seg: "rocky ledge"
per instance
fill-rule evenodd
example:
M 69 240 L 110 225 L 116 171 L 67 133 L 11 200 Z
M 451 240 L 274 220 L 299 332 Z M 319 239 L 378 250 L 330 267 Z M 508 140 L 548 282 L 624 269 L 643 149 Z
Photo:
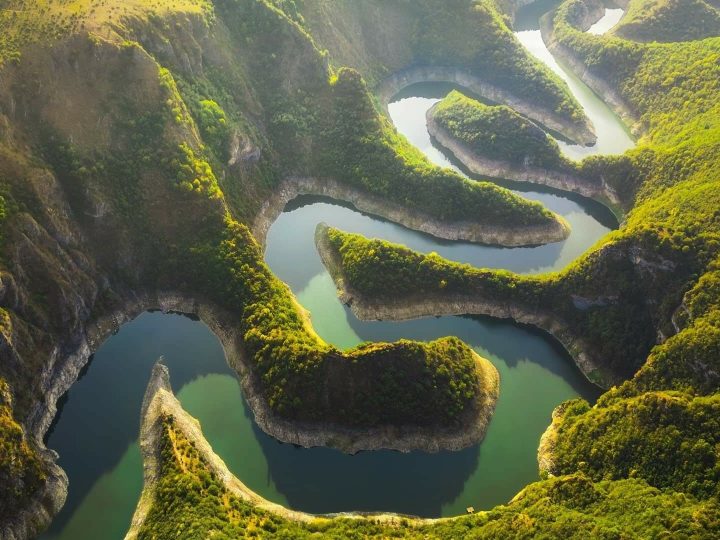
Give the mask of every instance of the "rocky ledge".
M 409 210 L 401 206 L 328 178 L 302 177 L 292 177 L 285 180 L 264 204 L 253 225 L 252 231 L 256 239 L 264 245 L 268 230 L 272 224 L 282 212 L 288 202 L 300 195 L 309 195 L 324 196 L 352 204 L 356 209 L 400 224 L 410 229 L 420 231 L 445 240 L 456 240 L 508 247 L 532 246 L 561 241 L 569 236 L 570 226 L 562 217 L 556 215 L 554 220 L 543 226 L 498 227 L 474 222 L 445 223 L 422 213 Z
M 466 144 L 452 136 L 446 129 L 439 125 L 434 116 L 437 105 L 428 110 L 426 117 L 428 130 L 432 137 L 442 146 L 452 153 L 467 169 L 476 174 L 489 177 L 538 184 L 565 191 L 573 192 L 583 196 L 595 199 L 601 202 L 616 205 L 620 203 L 617 193 L 602 179 L 597 182 L 593 182 L 571 173 L 518 164 L 485 158 L 472 151 Z
M 507 105 L 523 115 L 570 140 L 577 144 L 590 146 L 596 143 L 597 138 L 593 128 L 588 119 L 583 116 L 582 120 L 576 123 L 572 122 L 556 113 L 520 99 L 508 92 L 488 83 L 469 71 L 457 68 L 442 66 L 419 66 L 402 70 L 391 75 L 382 81 L 374 91 L 384 106 L 401 90 L 413 84 L 425 82 L 443 82 L 455 84 L 479 96 L 495 103 Z
M 556 407 L 553 411 L 551 423 L 541 437 L 538 449 L 537 458 L 540 474 L 543 476 L 547 475 L 552 477 L 555 469 L 554 458 L 554 451 L 556 442 L 558 435 L 558 428 L 562 422 L 563 416 L 569 402 L 564 402 Z
M 506 301 L 501 301 L 470 295 L 452 295 L 440 293 L 430 296 L 426 294 L 400 299 L 369 299 L 355 291 L 349 285 L 343 274 L 341 265 L 334 251 L 327 243 L 320 225 L 316 233 L 316 246 L 323 262 L 334 280 L 340 300 L 351 308 L 354 314 L 361 320 L 410 320 L 424 317 L 470 315 L 485 315 L 500 319 L 506 319 L 538 328 L 550 334 L 562 344 L 586 378 L 600 387 L 607 388 L 618 382 L 612 374 L 603 368 L 602 364 L 594 357 L 583 339 L 573 333 L 570 326 L 552 314 L 539 308 L 531 309 L 525 306 Z

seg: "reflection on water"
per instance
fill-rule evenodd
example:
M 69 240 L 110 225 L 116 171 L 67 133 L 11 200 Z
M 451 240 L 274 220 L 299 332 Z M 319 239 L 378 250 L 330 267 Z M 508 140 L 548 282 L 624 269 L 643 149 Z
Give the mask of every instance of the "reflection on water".
M 141 401 L 154 361 L 163 354 L 170 369 L 172 384 L 186 410 L 201 421 L 204 432 L 214 449 L 249 487 L 270 500 L 302 510 L 319 513 L 358 510 L 394 511 L 429 516 L 461 514 L 466 506 L 485 508 L 508 501 L 517 491 L 537 477 L 536 448 L 555 405 L 579 395 L 593 401 L 599 392 L 584 379 L 558 344 L 541 333 L 511 323 L 479 317 L 440 317 L 398 323 L 358 321 L 338 300 L 334 286 L 312 245 L 315 226 L 320 220 L 347 230 L 400 242 L 422 252 L 436 251 L 446 258 L 484 267 L 506 268 L 519 272 L 539 272 L 562 268 L 614 226 L 606 211 L 582 199 L 520 184 L 508 184 L 528 198 L 538 200 L 570 221 L 574 231 L 567 241 L 536 248 L 508 249 L 442 241 L 360 213 L 332 201 L 304 197 L 292 203 L 269 230 L 266 260 L 275 273 L 288 282 L 302 304 L 310 310 L 316 330 L 326 340 L 343 349 L 367 340 L 393 341 L 402 338 L 428 340 L 449 335 L 458 336 L 494 363 L 501 375 L 501 394 L 484 442 L 460 452 L 423 453 L 367 452 L 352 457 L 327 448 L 303 449 L 279 443 L 262 432 L 252 420 L 234 374 L 228 369 L 219 341 L 201 322 L 177 315 L 145 313 L 103 344 L 82 379 L 71 388 L 46 442 L 60 453 L 60 464 L 70 476 L 68 501 L 44 539 L 74 539 L 123 538 L 141 491 L 142 469 L 137 439 Z M 589 150 L 566 147 L 565 151 L 579 158 L 587 152 L 619 152 L 633 144 L 617 120 L 588 89 L 561 69 L 538 42 L 538 33 L 518 32 L 518 37 L 566 80 L 597 128 L 599 145 Z M 438 164 L 462 170 L 433 145 L 425 126 L 425 111 L 449 90 L 422 84 L 403 93 L 389 109 L 398 129 Z

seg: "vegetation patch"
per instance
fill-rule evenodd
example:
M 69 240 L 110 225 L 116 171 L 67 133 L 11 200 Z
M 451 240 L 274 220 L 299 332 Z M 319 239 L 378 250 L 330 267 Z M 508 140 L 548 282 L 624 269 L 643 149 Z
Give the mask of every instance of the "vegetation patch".
M 396 517 L 317 518 L 306 521 L 298 521 L 260 508 L 230 490 L 208 465 L 194 443 L 179 429 L 172 415 L 162 417 L 162 432 L 160 442 L 160 476 L 148 514 L 138 533 L 138 538 L 144 540 L 181 537 L 190 539 L 271 537 L 276 538 L 386 538 L 435 539 L 516 537 L 580 538 L 602 536 L 651 536 L 676 535 L 697 538 L 713 538 L 719 533 L 720 509 L 713 501 L 700 502 L 688 495 L 651 488 L 641 480 L 602 481 L 595 483 L 581 473 L 538 482 L 527 487 L 507 505 L 469 516 L 440 520 L 420 520 Z
M 697 40 L 720 35 L 720 11 L 717 6 L 705 0 L 631 0 L 619 25 L 613 29 L 613 34 L 623 38 L 643 42 L 668 42 Z
M 538 126 L 521 116 L 509 107 L 488 105 L 467 97 L 457 91 L 453 91 L 431 110 L 432 118 L 455 139 L 462 141 L 474 154 L 494 160 L 508 162 L 520 166 L 560 170 L 573 170 L 572 164 L 561 156 L 558 144 Z
M 0 520 L 6 520 L 14 518 L 16 513 L 24 509 L 31 499 L 43 485 L 46 477 L 41 459 L 26 438 L 22 428 L 14 418 L 10 390 L 5 380 L 0 379 L 0 483 L 3 494 L 0 498 Z M 9 316 L 5 310 L 0 309 L 0 328 L 5 335 L 9 329 Z

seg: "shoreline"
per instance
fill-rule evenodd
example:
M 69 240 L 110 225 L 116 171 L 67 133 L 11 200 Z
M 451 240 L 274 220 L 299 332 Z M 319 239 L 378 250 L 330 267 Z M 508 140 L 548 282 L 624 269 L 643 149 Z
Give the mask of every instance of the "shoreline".
M 229 470 L 224 462 L 214 451 L 202 432 L 200 423 L 184 409 L 172 391 L 169 380 L 169 372 L 167 367 L 158 362 L 154 368 L 143 401 L 141 417 L 140 444 L 144 467 L 144 481 L 143 490 L 131 522 L 130 528 L 124 540 L 135 540 L 143 524 L 152 505 L 154 493 L 160 475 L 159 442 L 162 432 L 161 415 L 172 415 L 175 425 L 193 444 L 212 470 L 231 493 L 261 509 L 291 520 L 306 522 L 310 522 L 341 517 L 349 519 L 369 519 L 387 524 L 421 525 L 450 520 L 456 518 L 423 518 L 396 513 L 348 512 L 325 514 L 313 514 L 293 510 L 267 500 L 249 488 Z
M 552 315 L 541 310 L 532 311 L 522 306 L 503 302 L 491 301 L 469 295 L 445 295 L 441 297 L 430 298 L 426 295 L 408 298 L 393 302 L 368 300 L 361 294 L 349 287 L 334 252 L 322 238 L 318 238 L 321 234 L 319 228 L 316 237 L 316 246 L 323 262 L 334 282 L 341 302 L 349 306 L 355 316 L 361 320 L 386 320 L 399 321 L 416 319 L 425 317 L 479 315 L 508 320 L 535 327 L 549 334 L 563 346 L 587 380 L 600 388 L 606 389 L 617 382 L 590 353 L 582 339 L 572 333 L 569 326 Z
M 556 39 L 553 23 L 554 10 L 541 17 L 540 22 L 541 36 L 551 54 L 559 60 L 565 63 L 571 71 L 575 75 L 606 103 L 628 128 L 631 134 L 636 138 L 642 136 L 644 128 L 638 115 L 619 93 L 604 80 L 594 74 L 590 70 L 571 50 Z M 588 28 L 602 17 L 603 12 L 588 14 L 588 18 L 580 23 L 583 28 Z
M 506 91 L 487 83 L 479 77 L 467 70 L 445 66 L 417 66 L 403 69 L 388 76 L 375 87 L 375 93 L 385 110 L 393 96 L 403 89 L 414 84 L 426 82 L 444 82 L 454 84 L 467 89 L 477 95 L 496 103 L 508 105 L 523 115 L 570 140 L 580 145 L 589 146 L 595 144 L 597 137 L 588 119 L 583 114 L 583 122 L 579 125 L 573 124 L 555 113 L 538 106 L 530 104 Z
M 242 341 L 235 315 L 209 302 L 177 291 L 129 293 L 120 305 L 108 313 L 93 319 L 73 336 L 80 343 L 73 352 L 51 363 L 50 387 L 46 390 L 43 401 L 36 404 L 28 420 L 28 437 L 32 438 L 49 472 L 47 483 L 30 504 L 11 522 L 4 524 L 2 537 L 11 540 L 30 538 L 46 528 L 65 503 L 69 481 L 64 470 L 57 464 L 58 454 L 44 445 L 43 438 L 57 415 L 57 401 L 74 383 L 94 352 L 125 323 L 150 310 L 181 313 L 197 316 L 221 342 L 226 361 L 238 378 L 244 397 L 256 423 L 264 432 L 281 442 L 309 448 L 319 446 L 335 448 L 346 453 L 384 449 L 404 452 L 419 451 L 432 452 L 463 449 L 482 440 L 494 410 L 495 395 L 490 408 L 486 402 L 472 408 L 472 416 L 457 429 L 444 429 L 436 427 L 386 426 L 369 429 L 350 428 L 328 423 L 300 422 L 281 418 L 272 411 L 264 397 L 259 383 L 244 355 Z M 63 348 L 58 346 L 55 351 L 57 357 Z M 488 377 L 488 369 L 483 369 L 484 376 Z
M 264 246 L 267 234 L 271 226 L 282 213 L 287 203 L 300 195 L 310 195 L 323 196 L 349 203 L 355 207 L 358 211 L 374 215 L 401 225 L 407 228 L 425 233 L 444 240 L 473 242 L 488 245 L 497 245 L 505 247 L 518 247 L 542 245 L 565 240 L 570 235 L 570 225 L 560 216 L 553 214 L 555 219 L 546 226 L 533 226 L 522 228 L 501 227 L 467 222 L 444 223 L 424 214 L 407 209 L 328 178 L 302 177 L 290 177 L 283 181 L 265 202 L 255 218 L 251 230 L 260 245 Z
M 572 174 L 553 170 L 534 167 L 525 167 L 508 162 L 484 158 L 475 153 L 463 142 L 455 138 L 445 129 L 438 124 L 434 117 L 435 105 L 426 114 L 428 132 L 439 144 L 447 150 L 471 172 L 482 176 L 541 185 L 567 192 L 571 192 L 594 200 L 611 208 L 619 206 L 621 202 L 615 191 L 601 179 L 601 184 L 593 184 L 586 180 Z

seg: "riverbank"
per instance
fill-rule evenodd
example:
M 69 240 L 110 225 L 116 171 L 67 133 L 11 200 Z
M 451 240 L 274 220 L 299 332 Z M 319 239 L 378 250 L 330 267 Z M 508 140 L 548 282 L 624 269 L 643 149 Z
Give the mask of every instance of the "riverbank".
M 301 177 L 292 177 L 285 180 L 264 204 L 254 221 L 252 229 L 253 234 L 260 244 L 264 245 L 268 230 L 272 224 L 283 211 L 288 202 L 301 195 L 309 195 L 324 196 L 352 204 L 357 210 L 383 218 L 417 231 L 423 232 L 444 240 L 463 241 L 507 247 L 517 247 L 541 245 L 565 240 L 570 235 L 570 226 L 562 217 L 555 215 L 555 219 L 547 226 L 507 227 L 500 227 L 468 222 L 444 223 L 424 214 L 415 212 L 381 198 L 372 196 L 357 189 L 327 178 Z
M 490 391 L 482 403 L 478 403 L 460 423 L 460 428 L 450 429 L 422 427 L 385 426 L 369 429 L 353 429 L 327 423 L 301 423 L 280 418 L 272 411 L 264 397 L 260 384 L 244 354 L 242 337 L 235 316 L 207 301 L 198 299 L 181 292 L 169 291 L 157 293 L 129 294 L 125 301 L 113 311 L 88 323 L 83 333 L 82 344 L 75 353 L 68 356 L 55 380 L 55 386 L 49 390 L 46 403 L 36 415 L 38 419 L 36 437 L 40 442 L 57 411 L 57 401 L 50 396 L 61 396 L 75 380 L 90 357 L 104 341 L 122 325 L 148 310 L 157 310 L 195 315 L 206 324 L 221 342 L 228 365 L 238 374 L 245 398 L 258 426 L 269 435 L 283 442 L 305 447 L 327 446 L 336 448 L 347 453 L 355 453 L 365 450 L 389 449 L 406 452 L 417 450 L 430 452 L 461 449 L 476 443 L 484 436 L 497 396 L 498 375 L 493 365 L 477 356 L 480 375 Z M 63 500 L 67 485 L 66 481 L 62 486 Z M 52 459 L 53 466 L 66 478 Z M 55 458 L 55 452 L 47 451 Z
M 230 472 L 223 460 L 215 453 L 203 434 L 200 423 L 184 410 L 172 391 L 167 367 L 158 362 L 155 366 L 144 397 L 141 418 L 140 444 L 144 467 L 144 487 L 125 540 L 135 540 L 143 526 L 153 502 L 156 487 L 161 474 L 160 445 L 163 427 L 162 422 L 163 417 L 171 417 L 175 428 L 180 430 L 198 452 L 210 471 L 214 473 L 230 493 L 260 509 L 291 520 L 303 522 L 315 522 L 340 517 L 348 519 L 367 519 L 389 525 L 398 524 L 413 526 L 442 522 L 452 518 L 425 519 L 412 516 L 388 513 L 358 513 L 354 512 L 316 515 L 292 510 L 270 501 L 255 493 Z
M 555 10 L 544 15 L 540 20 L 540 29 L 542 38 L 550 52 L 560 61 L 566 64 L 575 75 L 604 101 L 623 122 L 628 126 L 633 136 L 640 137 L 644 131 L 639 115 L 622 97 L 619 93 L 601 78 L 593 74 L 587 66 L 567 47 L 562 44 L 554 36 L 554 22 Z M 582 19 L 574 22 L 582 31 L 586 31 L 604 15 L 604 6 L 598 3 L 591 5 L 589 9 L 585 10 Z
M 493 178 L 532 183 L 575 193 L 596 200 L 613 208 L 618 208 L 620 201 L 616 192 L 602 179 L 596 184 L 573 174 L 535 167 L 516 165 L 508 162 L 488 159 L 478 155 L 461 141 L 455 138 L 445 129 L 438 124 L 434 117 L 435 106 L 427 111 L 427 128 L 432 137 L 443 147 L 450 152 L 472 173 Z
M 533 326 L 550 334 L 563 345 L 580 370 L 589 381 L 601 387 L 606 388 L 617 382 L 602 366 L 599 360 L 593 356 L 590 348 L 581 337 L 574 334 L 570 326 L 551 313 L 538 308 L 531 309 L 523 305 L 466 295 L 450 295 L 439 293 L 432 296 L 425 294 L 393 301 L 386 299 L 368 299 L 351 288 L 343 273 L 341 264 L 332 248 L 328 245 L 325 224 L 320 224 L 316 232 L 316 245 L 321 258 L 336 285 L 341 302 L 349 306 L 355 315 L 362 320 L 387 320 L 398 321 L 415 319 L 425 317 L 475 315 L 482 315 L 502 319 L 512 320 L 517 323 Z
M 478 96 L 493 102 L 506 105 L 514 109 L 521 114 L 574 142 L 581 145 L 588 146 L 595 144 L 597 137 L 592 126 L 585 116 L 578 124 L 572 123 L 553 112 L 549 111 L 520 99 L 506 91 L 489 84 L 469 71 L 456 68 L 440 66 L 419 66 L 410 68 L 394 73 L 382 81 L 375 89 L 375 93 L 383 107 L 387 110 L 387 105 L 393 97 L 403 89 L 414 84 L 426 82 L 442 82 L 454 84 L 467 89 Z

